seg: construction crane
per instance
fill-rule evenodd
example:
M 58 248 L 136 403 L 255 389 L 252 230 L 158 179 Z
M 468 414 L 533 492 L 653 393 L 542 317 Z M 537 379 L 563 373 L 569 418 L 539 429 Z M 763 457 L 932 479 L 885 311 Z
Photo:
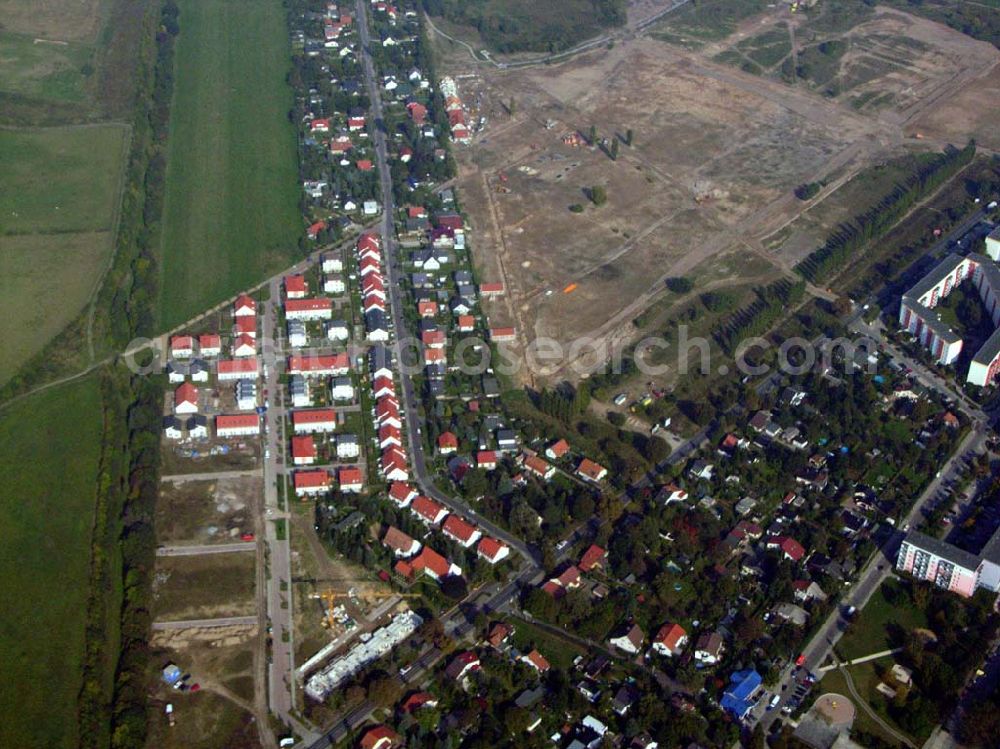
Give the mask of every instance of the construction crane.
M 337 599 L 356 597 L 353 588 L 346 591 L 337 591 L 330 589 L 316 593 L 311 594 L 309 597 L 313 599 L 319 599 L 323 601 L 325 605 L 325 612 L 323 622 L 323 626 L 327 628 L 332 628 L 335 622 L 334 613 L 335 603 Z M 366 597 L 377 598 L 390 598 L 394 597 L 409 598 L 419 597 L 419 594 L 413 593 L 401 593 L 393 591 L 383 592 L 379 591 L 366 593 Z

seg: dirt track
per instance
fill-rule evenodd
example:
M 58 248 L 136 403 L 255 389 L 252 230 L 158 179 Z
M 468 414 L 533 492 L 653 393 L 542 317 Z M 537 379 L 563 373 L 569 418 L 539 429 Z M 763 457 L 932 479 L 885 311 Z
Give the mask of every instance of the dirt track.
M 982 83 L 1000 87 L 1000 78 L 992 73 L 998 58 L 996 50 L 941 26 L 894 12 L 875 14 L 857 33 L 863 54 L 889 57 L 896 31 L 915 35 L 924 52 L 878 85 L 900 87 L 900 107 L 860 112 L 847 97 L 825 97 L 808 85 L 789 86 L 776 76 L 751 74 L 712 60 L 706 52 L 693 52 L 640 36 L 560 64 L 516 71 L 475 70 L 477 76 L 460 80 L 463 97 L 489 123 L 473 146 L 459 150 L 460 174 L 457 182 L 474 226 L 475 258 L 484 278 L 504 280 L 510 293 L 503 303 L 493 302 L 487 310 L 493 324 L 515 323 L 523 343 L 547 335 L 565 343 L 580 337 L 622 343 L 635 334 L 630 321 L 663 293 L 663 279 L 695 272 L 721 254 L 739 249 L 770 261 L 776 275 L 787 273 L 798 258 L 771 253 L 761 242 L 795 219 L 807 207 L 790 192 L 801 182 L 827 180 L 816 204 L 862 169 L 904 148 L 925 147 L 908 137 L 921 117 L 931 117 L 945 135 L 961 141 L 958 122 L 944 119 L 945 103 L 959 91 L 968 100 Z M 593 124 L 600 139 L 635 131 L 634 147 L 620 145 L 616 161 L 597 148 L 565 146 L 562 137 L 575 131 L 585 135 Z M 585 187 L 602 184 L 608 192 L 608 204 L 598 208 L 588 204 Z M 469 62 L 446 54 L 445 66 L 454 74 L 469 73 Z M 572 294 L 560 293 L 570 283 L 579 284 Z M 732 40 L 757 28 L 749 23 Z M 580 214 L 567 210 L 574 203 L 585 207 Z M 516 101 L 514 117 L 503 105 Z

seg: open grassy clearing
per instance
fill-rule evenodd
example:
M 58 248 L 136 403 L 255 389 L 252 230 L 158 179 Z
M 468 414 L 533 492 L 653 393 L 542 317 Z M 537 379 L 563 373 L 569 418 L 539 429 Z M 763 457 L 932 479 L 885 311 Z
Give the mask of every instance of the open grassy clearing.
M 735 31 L 739 22 L 766 9 L 768 4 L 765 0 L 703 0 L 700 2 L 687 4 L 678 10 L 667 15 L 664 20 L 654 26 L 654 32 L 683 37 L 690 36 L 699 40 L 708 41 L 723 39 Z
M 161 557 L 157 559 L 154 587 L 154 616 L 162 620 L 179 620 L 252 615 L 255 610 L 254 590 L 255 586 L 255 554 L 242 552 L 199 556 Z
M 509 622 L 514 628 L 514 633 L 511 641 L 514 647 L 524 654 L 528 653 L 533 648 L 537 649 L 554 667 L 566 670 L 570 669 L 575 658 L 580 655 L 586 655 L 587 651 L 573 643 L 553 635 L 522 619 L 517 619 Z
M 24 361 L 37 352 L 82 310 L 100 278 L 112 250 L 112 230 L 117 207 L 128 132 L 124 126 L 110 124 L 97 126 L 14 130 L 0 130 L 0 163 L 4 163 L 6 190 L 0 192 L 0 234 L 3 238 L 3 250 L 0 254 L 0 334 L 5 342 L 5 355 L 0 362 L 0 383 L 6 381 Z
M 28 398 L 0 413 L 0 469 L 7 478 L 0 532 L 0 575 L 4 581 L 4 614 L 0 637 L 0 657 L 5 665 L 0 687 L 0 746 L 76 747 L 76 699 L 80 686 L 85 617 L 89 585 L 90 540 L 92 528 L 101 433 L 101 403 L 97 379 L 91 378 Z
M 108 0 L 0 0 L 0 15 L 5 30 L 53 41 L 95 41 Z
M 242 533 L 254 532 L 253 513 L 253 501 L 261 492 L 261 480 L 255 476 L 214 481 L 196 481 L 181 483 L 163 483 L 157 504 L 155 525 L 158 543 L 168 545 L 224 543 L 237 540 Z
M 195 693 L 179 694 L 175 692 L 165 692 L 160 700 L 151 701 L 149 728 L 146 746 L 157 749 L 241 749 L 260 745 L 253 715 L 226 698 L 206 690 Z M 170 727 L 163 709 L 168 701 L 174 706 L 176 722 L 175 727 Z
M 877 736 L 894 745 L 899 743 L 889 734 L 851 697 L 844 674 L 838 670 L 833 670 L 825 673 L 814 692 L 817 697 L 826 693 L 833 693 L 845 696 L 855 705 L 856 714 L 851 733 L 858 731 Z M 865 694 L 858 682 L 858 677 L 857 673 L 861 667 L 852 669 L 852 678 L 860 694 Z M 880 695 L 877 695 L 881 699 L 886 699 Z
M 25 35 L 0 32 L 0 91 L 29 97 L 77 103 L 85 101 L 95 72 L 93 63 L 94 49 L 91 45 L 73 42 L 63 45 L 46 43 Z
M 891 638 L 892 631 L 899 629 L 907 631 L 920 627 L 925 627 L 927 623 L 923 613 L 914 607 L 909 599 L 909 595 L 899 582 L 891 579 L 886 581 L 872 597 L 837 645 L 837 651 L 844 658 L 850 660 L 894 647 Z
M 286 116 L 292 104 L 291 91 L 284 79 L 291 62 L 282 6 L 268 0 L 251 0 L 237 4 L 216 0 L 181 0 L 181 30 L 176 49 L 177 66 L 171 122 L 162 239 L 161 292 L 159 310 L 162 327 L 170 327 L 286 265 L 297 252 L 297 241 L 303 230 L 298 209 L 296 135 Z
M 111 228 L 120 175 L 122 150 L 127 131 L 122 125 L 109 125 L 0 131 L 0 163 L 4 163 L 4 192 L 0 194 L 0 230 L 4 234 L 45 233 L 53 234 L 80 231 L 103 231 Z
M 954 88 L 957 80 L 968 79 L 988 70 L 998 52 L 987 44 L 975 41 L 958 32 L 920 18 L 885 7 L 872 8 L 862 1 L 847 0 L 837 3 L 819 3 L 794 15 L 781 3 L 742 23 L 710 24 L 712 32 L 703 50 L 715 61 L 789 84 L 811 89 L 821 96 L 847 100 L 856 110 L 869 112 L 906 110 L 946 87 Z M 663 41 L 690 48 L 669 15 L 665 22 L 672 25 L 672 35 L 653 34 Z

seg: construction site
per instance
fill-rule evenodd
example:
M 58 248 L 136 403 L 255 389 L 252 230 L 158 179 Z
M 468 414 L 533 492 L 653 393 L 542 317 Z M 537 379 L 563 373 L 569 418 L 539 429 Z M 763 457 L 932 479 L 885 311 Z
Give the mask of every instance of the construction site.
M 585 336 L 599 344 L 623 343 L 636 334 L 631 321 L 665 295 L 664 279 L 685 275 L 717 287 L 743 282 L 748 276 L 786 277 L 805 250 L 800 242 L 787 248 L 775 235 L 805 211 L 823 202 L 868 167 L 913 152 L 938 150 L 948 141 L 960 143 L 984 129 L 990 100 L 975 93 L 995 85 L 996 49 L 938 24 L 885 8 L 834 24 L 821 13 L 794 15 L 786 4 L 745 20 L 720 41 L 689 43 L 672 15 L 607 47 L 544 65 L 506 68 L 473 61 L 465 48 L 440 37 L 434 38 L 443 67 L 458 81 L 473 120 L 487 122 L 469 147 L 456 148 L 463 205 L 476 228 L 475 257 L 483 277 L 502 279 L 511 293 L 490 314 L 498 323 L 515 325 L 526 343 L 543 336 L 566 343 Z M 827 70 L 813 65 L 813 78 L 783 79 L 780 66 L 789 56 L 818 54 L 812 48 L 824 42 L 838 65 Z M 770 66 L 757 70 L 736 63 L 733 51 L 750 55 L 769 45 Z M 824 187 L 808 204 L 793 196 L 795 186 L 814 182 Z M 967 104 L 965 111 L 951 106 L 952 97 Z M 527 371 L 522 378 L 532 382 L 539 373 Z

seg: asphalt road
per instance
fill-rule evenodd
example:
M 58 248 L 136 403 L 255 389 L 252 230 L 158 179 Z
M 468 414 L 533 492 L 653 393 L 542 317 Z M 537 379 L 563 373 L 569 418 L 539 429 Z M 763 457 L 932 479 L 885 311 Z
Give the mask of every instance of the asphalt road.
M 381 99 L 369 46 L 370 40 L 365 0 L 357 0 L 358 29 L 363 51 L 362 59 L 365 80 L 371 102 L 376 127 L 374 140 L 382 200 L 383 214 L 381 225 L 384 265 L 388 282 L 390 314 L 394 330 L 392 349 L 397 363 L 402 361 L 401 339 L 410 336 L 403 313 L 402 292 L 397 274 L 399 267 L 397 255 L 398 247 L 395 236 L 395 209 Z M 401 373 L 401 406 L 406 417 L 404 427 L 407 438 L 413 478 L 422 493 L 474 521 L 486 533 L 501 540 L 534 564 L 540 567 L 540 555 L 521 540 L 477 513 L 464 500 L 446 495 L 436 487 L 428 470 L 420 429 L 419 403 L 411 377 Z

